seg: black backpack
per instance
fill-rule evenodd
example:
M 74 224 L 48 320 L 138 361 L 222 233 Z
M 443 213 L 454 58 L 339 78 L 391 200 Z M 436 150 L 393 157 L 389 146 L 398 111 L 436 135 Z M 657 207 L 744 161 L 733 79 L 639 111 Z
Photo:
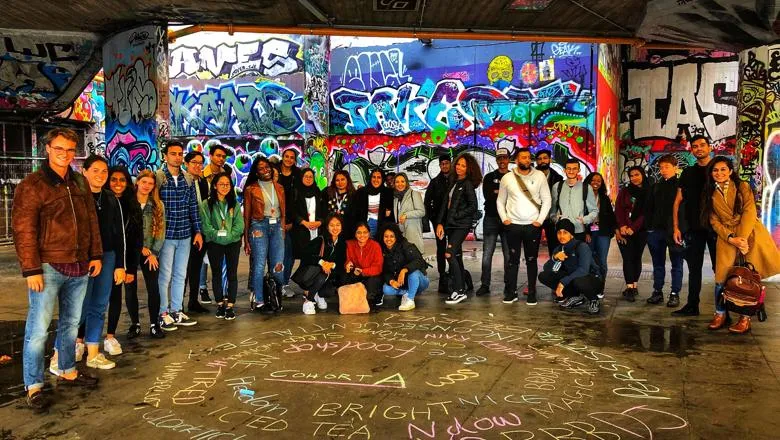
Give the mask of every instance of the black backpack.
M 282 290 L 281 286 L 272 275 L 271 273 L 266 273 L 263 280 L 264 302 L 275 312 L 283 311 L 282 298 Z

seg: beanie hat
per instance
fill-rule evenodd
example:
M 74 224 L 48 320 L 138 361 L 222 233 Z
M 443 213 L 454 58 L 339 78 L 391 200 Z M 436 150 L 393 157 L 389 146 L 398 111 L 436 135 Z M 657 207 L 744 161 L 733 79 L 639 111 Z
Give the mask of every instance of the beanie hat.
M 571 234 L 573 236 L 575 232 L 575 228 L 573 223 L 568 219 L 565 218 L 560 220 L 556 223 L 556 232 L 561 230 L 565 230 Z

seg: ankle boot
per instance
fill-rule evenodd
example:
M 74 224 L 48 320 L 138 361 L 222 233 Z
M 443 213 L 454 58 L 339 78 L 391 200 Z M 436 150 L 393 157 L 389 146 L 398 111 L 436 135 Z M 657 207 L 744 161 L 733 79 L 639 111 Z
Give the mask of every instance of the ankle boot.
M 708 326 L 708 330 L 717 330 L 725 326 L 727 322 L 727 318 L 726 313 L 715 313 L 712 321 Z
M 737 323 L 728 328 L 731 333 L 743 334 L 749 331 L 751 327 L 750 317 L 742 315 L 739 319 Z

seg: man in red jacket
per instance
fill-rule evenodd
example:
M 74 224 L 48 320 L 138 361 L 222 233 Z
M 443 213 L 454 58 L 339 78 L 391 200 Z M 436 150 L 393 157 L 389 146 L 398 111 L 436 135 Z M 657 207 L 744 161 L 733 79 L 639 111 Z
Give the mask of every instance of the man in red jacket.
M 57 380 L 60 385 L 95 386 L 98 379 L 77 372 L 75 365 L 75 343 L 89 276 L 96 277 L 101 271 L 102 246 L 95 205 L 88 185 L 83 177 L 69 168 L 77 152 L 78 135 L 71 129 L 52 129 L 43 137 L 48 159 L 41 169 L 25 177 L 15 191 L 12 215 L 13 235 L 17 256 L 23 275 L 27 280 L 29 304 L 23 352 L 23 372 L 28 406 L 37 411 L 46 409 L 47 403 L 41 391 L 43 386 L 44 354 L 48 328 L 52 320 L 55 304 L 59 303 L 58 342 L 58 366 L 62 373 Z

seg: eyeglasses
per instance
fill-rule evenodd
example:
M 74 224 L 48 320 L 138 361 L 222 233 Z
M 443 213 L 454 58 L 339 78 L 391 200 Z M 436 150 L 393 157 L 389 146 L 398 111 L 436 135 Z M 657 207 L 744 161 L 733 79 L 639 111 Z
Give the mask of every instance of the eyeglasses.
M 228 183 L 219 183 L 214 186 L 225 188 L 225 187 L 229 188 L 231 185 Z
M 68 149 L 60 147 L 50 147 L 51 150 L 58 154 L 60 154 L 64 153 L 70 156 L 75 156 L 78 150 L 74 149 Z
M 188 162 L 188 165 L 193 166 L 203 166 L 204 162 L 198 161 L 193 161 L 195 160 Z

